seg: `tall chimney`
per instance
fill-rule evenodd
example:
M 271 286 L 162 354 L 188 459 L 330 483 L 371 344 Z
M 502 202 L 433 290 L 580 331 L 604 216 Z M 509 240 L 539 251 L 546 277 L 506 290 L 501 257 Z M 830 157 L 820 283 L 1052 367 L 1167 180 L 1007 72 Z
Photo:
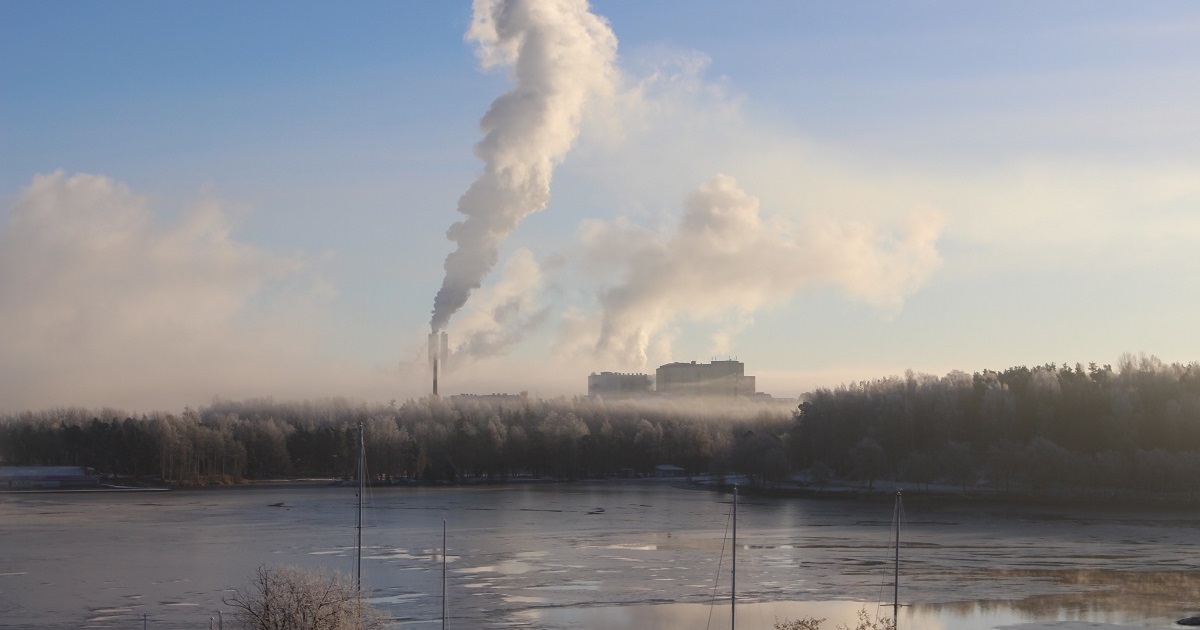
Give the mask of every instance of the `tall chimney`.
M 433 360 L 432 381 L 432 392 L 434 397 L 438 397 L 438 360 L 436 355 Z

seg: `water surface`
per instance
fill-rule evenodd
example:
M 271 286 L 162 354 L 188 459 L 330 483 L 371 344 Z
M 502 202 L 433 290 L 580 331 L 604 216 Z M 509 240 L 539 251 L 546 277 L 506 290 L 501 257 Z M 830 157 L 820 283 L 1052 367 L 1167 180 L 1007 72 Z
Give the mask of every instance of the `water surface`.
M 363 582 L 369 598 L 398 620 L 397 628 L 440 627 L 443 518 L 447 523 L 450 626 L 462 628 L 729 628 L 729 496 L 653 482 L 426 488 L 376 488 L 368 491 L 364 536 Z M 354 488 L 271 486 L 250 488 L 134 494 L 0 494 L 0 628 L 129 628 L 146 619 L 149 628 L 199 628 L 228 607 L 221 602 L 230 588 L 244 586 L 258 566 L 290 564 L 353 573 Z M 1200 513 L 946 505 L 913 495 L 906 499 L 901 562 L 901 628 L 987 630 L 1013 624 L 1070 620 L 1162 628 L 1200 604 Z M 771 628 L 776 618 L 811 616 L 828 618 L 827 629 L 850 621 L 866 601 L 871 614 L 891 612 L 874 602 L 891 601 L 891 501 L 874 501 L 743 498 L 738 511 L 738 628 Z

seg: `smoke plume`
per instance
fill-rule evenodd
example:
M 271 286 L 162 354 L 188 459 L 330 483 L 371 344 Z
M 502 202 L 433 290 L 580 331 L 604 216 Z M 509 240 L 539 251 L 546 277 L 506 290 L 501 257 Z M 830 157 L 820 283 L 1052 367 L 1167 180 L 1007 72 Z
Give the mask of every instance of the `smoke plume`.
M 746 326 L 746 318 L 766 306 L 788 300 L 804 290 L 822 285 L 834 286 L 887 312 L 898 311 L 905 297 L 919 287 L 942 261 L 935 247 L 941 229 L 942 217 L 931 211 L 910 216 L 905 235 L 893 237 L 866 223 L 818 219 L 799 226 L 781 219 L 767 222 L 760 215 L 759 200 L 741 189 L 734 178 L 719 174 L 687 197 L 680 222 L 672 234 L 663 235 L 625 223 L 589 222 L 584 229 L 585 266 L 618 274 L 621 279 L 598 293 L 602 312 L 596 353 L 630 367 L 644 365 L 648 348 L 657 343 L 675 319 L 684 315 L 695 320 L 731 320 L 734 331 Z
M 452 225 L 446 236 L 458 245 L 444 263 L 446 276 L 434 302 L 431 323 L 433 332 L 441 331 L 497 263 L 500 244 L 526 216 L 545 208 L 550 198 L 550 182 L 555 165 L 562 160 L 577 137 L 582 113 L 589 100 L 613 93 L 615 79 L 616 38 L 604 19 L 591 13 L 586 0 L 474 0 L 474 18 L 466 37 L 476 42 L 482 68 L 509 67 L 514 88 L 497 98 L 480 122 L 484 137 L 475 147 L 476 154 L 484 163 L 484 171 L 459 200 L 458 209 L 467 218 Z
M 468 357 L 475 359 L 503 355 L 530 333 L 545 324 L 551 314 L 551 307 L 538 299 L 543 287 L 543 274 L 530 250 L 522 248 L 515 252 L 503 266 L 500 280 L 475 295 L 471 309 L 465 311 L 458 324 L 460 342 L 451 358 L 451 364 L 458 365 Z

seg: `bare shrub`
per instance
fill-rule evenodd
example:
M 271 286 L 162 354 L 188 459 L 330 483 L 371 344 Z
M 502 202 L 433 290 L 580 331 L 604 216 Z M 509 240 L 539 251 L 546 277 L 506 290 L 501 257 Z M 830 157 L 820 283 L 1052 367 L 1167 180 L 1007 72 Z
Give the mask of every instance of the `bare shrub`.
M 896 625 L 893 619 L 885 616 L 873 621 L 865 606 L 857 612 L 857 624 L 852 627 L 839 624 L 836 630 L 896 630 Z M 825 618 L 818 619 L 810 617 L 793 620 L 775 621 L 774 630 L 820 630 Z
M 839 625 L 837 630 L 896 630 L 896 625 L 895 620 L 885 616 L 872 620 L 866 608 L 864 607 L 857 612 L 858 623 L 852 628 L 847 626 Z
M 352 579 L 340 573 L 329 574 L 290 566 L 274 568 L 259 567 L 249 586 L 235 591 L 222 601 L 235 609 L 234 627 L 240 630 L 381 630 L 386 627 L 386 616 L 363 601 Z
M 778 621 L 778 618 L 774 624 L 774 630 L 820 630 L 820 626 L 826 620 L 823 618 L 819 619 L 811 617 L 801 618 L 802 619 Z

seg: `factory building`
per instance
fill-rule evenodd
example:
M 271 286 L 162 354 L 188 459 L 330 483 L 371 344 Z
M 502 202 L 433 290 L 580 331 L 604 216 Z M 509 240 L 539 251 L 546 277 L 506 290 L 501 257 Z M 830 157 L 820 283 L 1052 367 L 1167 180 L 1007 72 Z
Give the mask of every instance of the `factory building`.
M 692 397 L 758 398 L 766 395 L 756 394 L 756 377 L 745 375 L 745 367 L 742 362 L 734 360 L 715 360 L 711 363 L 681 362 L 671 363 L 660 366 L 653 377 L 647 374 L 606 372 L 592 373 L 588 378 L 588 397 L 625 398 L 649 396 Z
M 649 375 L 640 373 L 626 373 L 603 372 L 599 373 L 592 373 L 588 378 L 588 397 L 623 398 L 644 396 L 653 393 L 653 380 Z
M 756 392 L 755 376 L 745 376 L 743 363 L 735 360 L 714 361 L 708 364 L 684 363 L 679 362 L 662 365 L 656 371 L 656 391 L 661 395 L 703 397 L 744 397 L 753 396 Z

